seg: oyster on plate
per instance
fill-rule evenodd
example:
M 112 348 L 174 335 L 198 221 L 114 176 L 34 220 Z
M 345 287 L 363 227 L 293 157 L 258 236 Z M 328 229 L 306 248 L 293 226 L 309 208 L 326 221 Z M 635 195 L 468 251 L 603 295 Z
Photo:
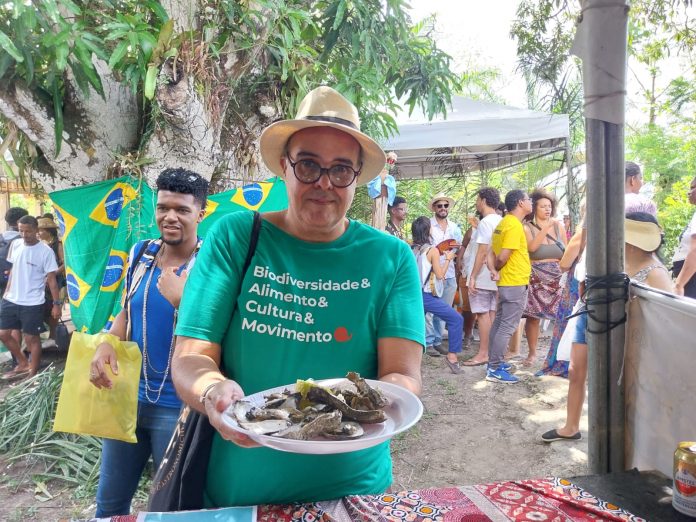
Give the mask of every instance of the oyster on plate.
M 318 438 L 333 440 L 343 440 L 359 438 L 365 433 L 361 423 L 380 423 L 386 420 L 384 409 L 389 402 L 378 389 L 372 387 L 355 372 L 349 372 L 346 379 L 328 388 L 319 385 L 312 381 L 298 381 L 294 392 L 287 389 L 280 393 L 274 393 L 265 397 L 265 404 L 258 406 L 243 400 L 237 401 L 232 408 L 232 414 L 242 428 L 257 434 L 269 435 L 297 440 L 310 440 Z

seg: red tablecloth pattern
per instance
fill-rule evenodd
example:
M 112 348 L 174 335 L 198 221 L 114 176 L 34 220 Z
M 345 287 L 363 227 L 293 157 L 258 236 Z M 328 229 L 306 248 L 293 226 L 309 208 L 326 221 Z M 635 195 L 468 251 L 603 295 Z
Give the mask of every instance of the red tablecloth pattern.
M 554 478 L 499 482 L 469 486 L 396 492 L 371 496 L 350 496 L 335 501 L 290 505 L 263 505 L 257 507 L 257 522 L 474 522 L 499 522 L 518 521 L 541 522 L 582 522 L 615 521 L 646 522 L 643 518 L 635 516 L 590 494 L 566 480 Z M 134 522 L 139 518 L 133 515 L 128 517 L 113 517 L 110 522 Z
M 459 521 L 463 522 L 552 521 L 562 522 L 607 521 L 644 522 L 642 518 L 633 515 L 590 494 L 566 480 L 558 478 L 500 482 L 470 486 L 397 492 L 375 496 L 346 497 L 337 501 L 295 506 L 258 506 L 258 518 L 260 522 L 282 521 L 323 522 L 375 522 L 380 521 L 410 522 Z

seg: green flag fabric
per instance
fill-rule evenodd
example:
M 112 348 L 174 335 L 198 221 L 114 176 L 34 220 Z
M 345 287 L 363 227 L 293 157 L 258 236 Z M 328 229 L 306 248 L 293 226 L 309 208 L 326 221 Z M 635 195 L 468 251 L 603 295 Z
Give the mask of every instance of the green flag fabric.
M 67 292 L 70 301 L 72 322 L 80 332 L 96 333 L 109 326 L 119 310 L 126 262 L 129 250 L 138 240 L 159 237 L 155 219 L 156 193 L 141 179 L 126 176 L 121 178 L 55 192 L 50 194 L 65 253 Z M 209 196 L 205 216 L 198 229 L 199 236 L 204 237 L 211 225 L 224 215 L 231 212 L 248 210 L 268 211 L 281 210 L 287 208 L 287 194 L 284 182 L 278 177 L 262 182 L 252 183 L 241 188 Z

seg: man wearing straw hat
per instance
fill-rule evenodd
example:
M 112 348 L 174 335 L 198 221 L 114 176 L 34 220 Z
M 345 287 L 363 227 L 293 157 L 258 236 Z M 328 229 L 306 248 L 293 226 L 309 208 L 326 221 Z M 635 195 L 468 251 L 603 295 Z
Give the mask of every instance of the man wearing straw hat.
M 209 232 L 185 288 L 176 331 L 179 338 L 173 362 L 173 378 L 179 394 L 188 405 L 206 414 L 215 429 L 205 482 L 207 506 L 233 506 L 325 500 L 355 494 L 371 494 L 385 491 L 391 483 L 391 465 L 388 442 L 348 453 L 318 455 L 276 451 L 257 445 L 224 422 L 222 412 L 237 399 L 272 388 L 292 384 L 298 379 L 344 377 L 349 370 L 420 393 L 421 386 L 420 368 L 424 337 L 422 322 L 412 320 L 422 314 L 422 299 L 416 266 L 407 243 L 346 217 L 358 184 L 371 180 L 382 170 L 386 157 L 376 142 L 360 131 L 357 108 L 330 87 L 317 87 L 302 100 L 296 118 L 277 122 L 265 129 L 260 140 L 260 152 L 267 167 L 287 182 L 288 210 L 263 214 L 255 248 L 246 272 L 243 265 L 250 248 L 254 217 L 242 211 L 223 217 Z
M 448 219 L 449 210 L 454 206 L 454 199 L 440 192 L 431 199 L 430 206 L 434 214 L 431 220 L 431 243 L 434 247 L 445 240 L 454 239 L 458 244 L 462 242 L 463 235 L 458 225 Z M 441 346 L 444 334 L 445 324 L 437 317 L 426 314 L 426 336 L 427 354 L 433 356 L 446 355 L 449 351 Z M 452 307 L 457 287 L 457 272 L 461 267 L 455 267 L 455 263 L 451 263 L 447 269 L 445 276 L 443 294 L 440 298 Z M 440 260 L 444 263 L 444 254 Z

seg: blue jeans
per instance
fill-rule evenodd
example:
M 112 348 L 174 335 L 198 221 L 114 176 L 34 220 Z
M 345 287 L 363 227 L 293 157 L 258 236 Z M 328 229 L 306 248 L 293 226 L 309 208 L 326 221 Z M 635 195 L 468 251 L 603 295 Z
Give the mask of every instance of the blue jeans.
M 445 322 L 436 316 L 427 313 L 426 318 L 426 346 L 441 345 L 445 326 Z M 442 297 L 439 298 L 446 304 L 451 307 L 452 306 L 457 287 L 456 278 L 449 278 L 444 280 L 444 288 Z M 447 327 L 449 335 L 453 334 Z
M 463 317 L 453 308 L 445 303 L 442 298 L 438 298 L 429 293 L 423 292 L 423 296 L 424 310 L 433 314 L 433 317 L 441 319 L 447 326 L 449 334 L 449 339 L 448 344 L 450 353 L 458 353 L 462 351 L 463 333 Z
M 164 407 L 139 402 L 136 429 L 137 444 L 111 439 L 103 439 L 99 480 L 96 498 L 97 505 L 96 518 L 119 515 L 129 515 L 131 502 L 148 459 L 152 455 L 156 470 L 159 466 L 175 429 L 180 410 L 175 408 Z

